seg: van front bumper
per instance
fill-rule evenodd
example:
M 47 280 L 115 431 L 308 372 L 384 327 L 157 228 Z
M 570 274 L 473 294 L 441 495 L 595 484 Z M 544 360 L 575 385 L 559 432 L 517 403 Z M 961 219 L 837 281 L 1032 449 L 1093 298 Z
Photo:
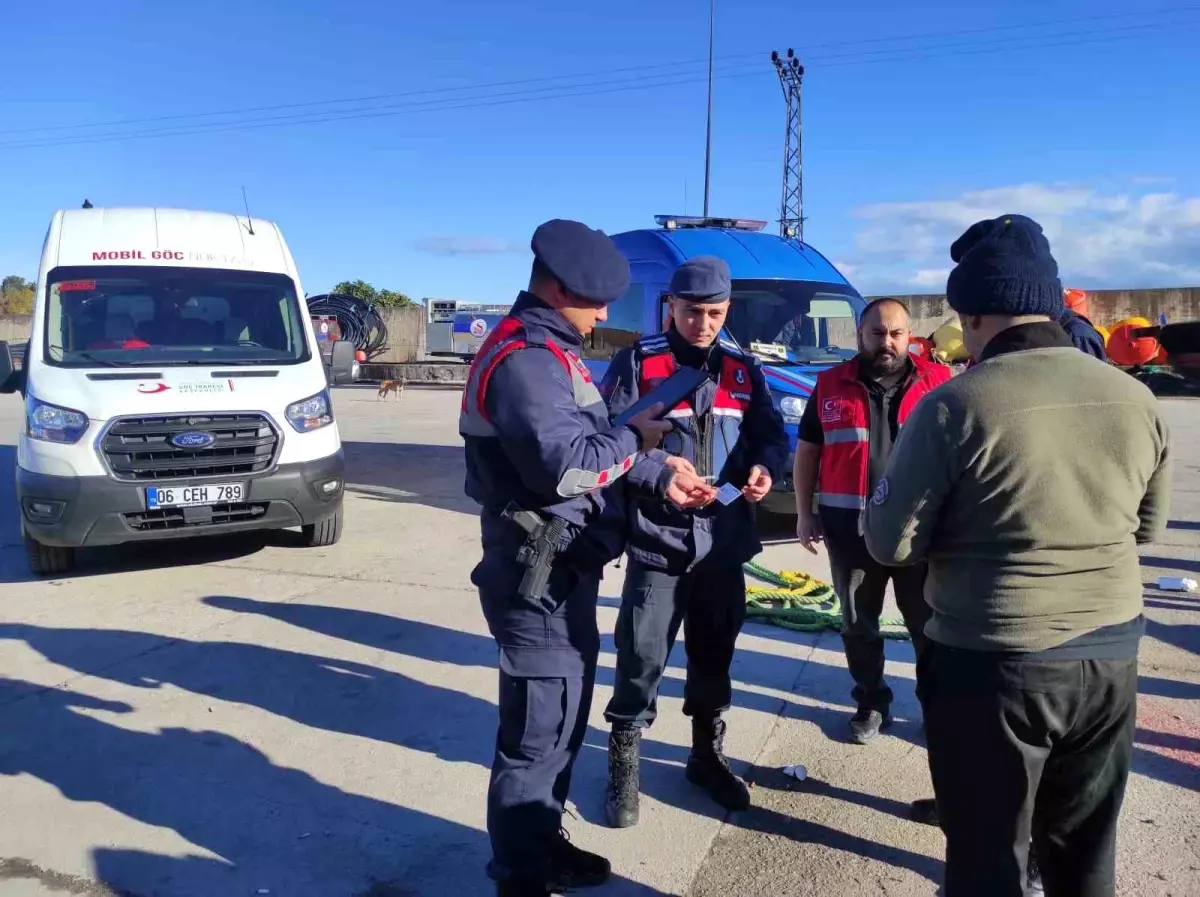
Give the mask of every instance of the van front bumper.
M 31 472 L 17 466 L 16 490 L 25 532 L 39 542 L 49 546 L 72 547 L 108 546 L 132 542 L 290 528 L 312 524 L 331 516 L 341 508 L 344 492 L 345 453 L 340 449 L 334 455 L 308 462 L 279 466 L 268 474 L 245 478 L 246 492 L 243 502 L 204 509 L 146 510 L 145 489 L 147 485 L 196 486 L 205 481 L 181 481 L 168 484 L 119 482 L 107 477 L 60 477 Z

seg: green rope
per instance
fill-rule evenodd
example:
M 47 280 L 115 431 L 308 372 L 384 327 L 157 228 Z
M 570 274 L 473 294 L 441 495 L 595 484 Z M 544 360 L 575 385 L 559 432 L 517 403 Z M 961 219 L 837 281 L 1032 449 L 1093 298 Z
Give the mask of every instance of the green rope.
M 744 572 L 760 581 L 771 584 L 774 588 L 748 587 L 747 592 L 747 618 L 799 632 L 815 632 L 828 629 L 840 631 L 842 625 L 841 602 L 831 586 L 804 573 L 793 571 L 775 572 L 752 562 L 744 564 Z M 884 638 L 901 640 L 910 638 L 900 619 L 882 619 L 881 634 Z M 882 627 L 899 627 L 890 629 Z

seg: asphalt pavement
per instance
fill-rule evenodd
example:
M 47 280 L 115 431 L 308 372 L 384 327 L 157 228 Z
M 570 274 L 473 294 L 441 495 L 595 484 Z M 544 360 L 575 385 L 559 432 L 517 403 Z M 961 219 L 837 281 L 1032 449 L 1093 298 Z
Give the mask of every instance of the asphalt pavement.
M 339 389 L 335 402 L 349 461 L 346 527 L 339 546 L 309 550 L 290 533 L 88 552 L 71 577 L 39 581 L 26 572 L 11 488 L 20 400 L 0 400 L 0 621 L 0 897 L 67 894 L 110 897 L 220 897 L 265 894 L 295 897 L 467 897 L 488 894 L 484 799 L 495 726 L 496 657 L 468 577 L 480 550 L 474 506 L 462 496 L 463 460 L 456 428 L 458 392 L 410 387 L 400 400 L 378 401 L 372 389 Z M 588 738 L 576 769 L 567 827 L 575 842 L 611 857 L 617 875 L 595 895 L 934 895 L 940 875 L 941 834 L 906 818 L 910 799 L 930 795 L 908 642 L 888 642 L 888 676 L 897 695 L 897 724 L 868 748 L 848 744 L 849 682 L 836 633 L 803 634 L 751 623 L 739 642 L 727 749 L 754 786 L 752 810 L 727 817 L 683 779 L 690 730 L 682 713 L 683 651 L 677 647 L 662 693 L 659 720 L 644 743 L 642 823 L 631 831 L 603 827 L 606 728 L 601 714 L 612 687 L 613 646 L 606 638 Z M 1200 597 L 1148 589 L 1137 747 L 1120 840 L 1121 894 L 1182 896 L 1200 893 Z M 1168 400 L 1176 453 L 1175 502 L 1168 539 L 1144 552 L 1147 584 L 1161 574 L 1200 576 L 1200 404 Z M 762 564 L 828 576 L 826 560 L 802 551 L 773 520 Z M 614 566 L 602 586 L 601 630 L 612 633 L 623 571 Z M 798 762 L 808 769 L 802 783 L 782 771 Z

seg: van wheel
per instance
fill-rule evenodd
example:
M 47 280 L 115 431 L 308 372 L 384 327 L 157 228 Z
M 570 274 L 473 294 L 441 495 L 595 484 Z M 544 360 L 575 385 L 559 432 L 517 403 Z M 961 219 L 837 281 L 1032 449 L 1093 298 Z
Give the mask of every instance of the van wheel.
M 302 533 L 305 544 L 309 547 L 316 547 L 331 546 L 339 542 L 342 526 L 342 512 L 340 509 L 331 516 L 312 524 L 302 526 Z
M 74 566 L 76 553 L 74 548 L 45 545 L 38 542 L 26 533 L 24 539 L 29 569 L 35 574 L 41 576 L 51 576 L 66 573 Z

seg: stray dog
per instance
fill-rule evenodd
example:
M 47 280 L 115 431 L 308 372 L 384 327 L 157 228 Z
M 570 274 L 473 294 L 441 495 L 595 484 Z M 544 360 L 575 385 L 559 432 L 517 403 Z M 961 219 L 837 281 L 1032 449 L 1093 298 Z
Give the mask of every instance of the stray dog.
M 407 382 L 406 378 L 399 380 L 385 380 L 381 381 L 377 395 L 377 400 L 381 398 L 386 400 L 387 393 L 395 393 L 398 400 L 402 397 L 403 392 Z

